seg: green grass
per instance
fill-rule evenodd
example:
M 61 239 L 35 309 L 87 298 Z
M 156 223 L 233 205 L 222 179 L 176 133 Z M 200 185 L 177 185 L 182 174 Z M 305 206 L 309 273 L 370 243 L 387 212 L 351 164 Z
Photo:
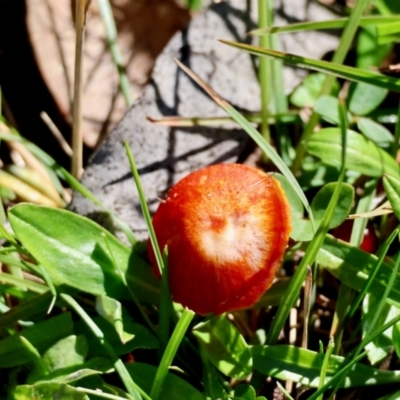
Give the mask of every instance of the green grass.
M 392 114 L 398 100 L 399 80 L 376 72 L 383 58 L 378 53 L 367 69 L 363 56 L 364 32 L 371 24 L 379 26 L 368 45 L 375 46 L 395 40 L 397 15 L 367 7 L 367 1 L 358 1 L 348 14 L 333 21 L 295 24 L 284 27 L 274 27 L 269 1 L 259 1 L 259 29 L 252 35 L 261 35 L 260 46 L 223 42 L 260 57 L 259 74 L 262 110 L 254 115 L 242 115 L 229 103 L 235 99 L 224 99 L 183 64 L 177 63 L 226 112 L 226 117 L 210 118 L 206 115 L 165 118 L 154 122 L 174 126 L 210 126 L 234 121 L 248 134 L 264 153 L 263 164 L 281 184 L 290 206 L 293 230 L 281 267 L 282 275 L 252 308 L 216 316 L 201 316 L 173 301 L 170 285 L 168 250 L 159 247 L 139 175 L 129 145 L 125 146 L 147 226 L 161 281 L 154 277 L 146 254 L 125 222 L 107 210 L 124 231 L 131 246 L 126 245 L 94 222 L 63 209 L 68 202 L 67 187 L 77 191 L 101 207 L 101 202 L 52 158 L 26 139 L 1 115 L 0 139 L 13 150 L 19 149 L 28 166 L 8 168 L 0 187 L 4 206 L 15 205 L 1 210 L 11 225 L 1 225 L 0 274 L 0 363 L 2 382 L 0 399 L 56 398 L 73 399 L 242 399 L 260 400 L 271 397 L 275 387 L 289 398 L 328 399 L 335 395 L 340 399 L 356 394 L 360 398 L 368 398 L 369 386 L 386 385 L 391 399 L 399 395 L 395 384 L 399 382 L 400 372 L 394 368 L 379 368 L 391 357 L 400 357 L 400 264 L 398 219 L 400 215 L 400 168 L 396 160 L 400 134 L 400 118 L 393 124 L 382 124 L 379 116 Z M 331 61 L 314 60 L 278 51 L 276 42 L 280 34 L 333 28 L 341 30 L 340 44 Z M 128 83 L 116 42 L 115 24 L 108 1 L 99 1 L 114 64 L 119 72 L 119 84 L 127 106 L 131 103 Z M 282 63 L 309 69 L 311 74 L 289 97 L 283 94 Z M 358 218 L 348 230 L 347 243 L 334 237 L 349 214 L 367 214 L 385 196 L 394 213 L 375 214 L 370 220 Z M 19 203 L 15 197 L 23 187 L 28 191 L 23 200 L 38 192 L 43 197 L 42 205 Z M 374 232 L 371 254 L 362 250 L 365 233 Z M 302 290 L 307 273 L 312 270 L 312 289 Z M 354 65 L 343 65 L 350 50 L 354 51 Z M 298 117 L 311 107 L 308 119 L 304 122 Z M 293 309 L 297 309 L 297 321 L 288 323 Z M 49 199 L 57 199 L 59 208 L 48 206 Z M 196 0 L 186 3 L 195 10 L 199 5 Z M 208 288 L 199 287 L 206 297 Z

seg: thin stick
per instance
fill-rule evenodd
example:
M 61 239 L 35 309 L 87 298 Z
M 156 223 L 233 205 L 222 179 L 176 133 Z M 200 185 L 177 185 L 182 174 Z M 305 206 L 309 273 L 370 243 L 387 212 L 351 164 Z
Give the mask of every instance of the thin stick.
M 60 145 L 63 151 L 71 158 L 73 153 L 72 149 L 65 139 L 62 134 L 58 128 L 45 111 L 40 112 L 40 116 Z
M 78 179 L 80 178 L 83 168 L 82 154 L 83 152 L 82 124 L 82 108 L 83 86 L 83 54 L 85 33 L 86 17 L 86 13 L 89 2 L 88 0 L 76 0 L 75 19 L 76 40 L 75 51 L 74 92 L 73 108 L 72 151 L 73 149 L 71 172 L 74 177 Z

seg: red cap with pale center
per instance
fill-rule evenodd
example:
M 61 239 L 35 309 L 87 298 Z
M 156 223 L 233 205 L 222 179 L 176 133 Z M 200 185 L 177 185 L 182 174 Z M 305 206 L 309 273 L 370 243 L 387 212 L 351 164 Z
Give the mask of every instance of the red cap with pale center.
M 205 168 L 190 174 L 173 186 L 167 197 L 160 205 L 153 218 L 153 224 L 160 249 L 168 245 L 169 283 L 173 300 L 202 315 L 213 313 L 217 315 L 226 312 L 250 307 L 254 305 L 271 285 L 284 254 L 291 230 L 290 208 L 284 192 L 278 181 L 258 169 L 240 164 L 220 164 Z M 159 276 L 154 254 L 149 241 L 148 250 L 154 273 Z

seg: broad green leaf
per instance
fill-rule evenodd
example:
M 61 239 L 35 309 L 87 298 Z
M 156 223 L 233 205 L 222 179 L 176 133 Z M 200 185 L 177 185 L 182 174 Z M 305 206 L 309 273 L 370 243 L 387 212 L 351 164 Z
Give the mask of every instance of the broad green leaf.
M 72 334 L 73 324 L 70 313 L 64 313 L 36 324 L 18 333 L 8 337 L 0 341 L 0 368 L 6 368 L 25 364 L 26 363 L 32 361 L 30 354 L 22 343 L 20 337 L 22 336 L 28 340 L 32 346 L 33 346 L 40 352 L 44 351 L 59 340 Z
M 346 163 L 346 168 L 372 177 L 381 177 L 384 173 L 396 178 L 400 178 L 400 169 L 393 157 L 383 150 L 378 147 L 375 143 L 354 131 L 348 129 L 347 134 Z M 310 154 L 320 158 L 324 164 L 340 167 L 341 157 L 341 133 L 339 128 L 326 128 L 312 135 L 307 144 L 307 150 Z
M 400 181 L 390 176 L 384 176 L 383 178 L 383 182 L 384 188 L 391 206 L 392 206 L 393 211 L 398 219 L 400 219 Z
M 81 380 L 88 377 L 98 376 L 98 375 L 114 371 L 112 361 L 108 358 L 100 357 L 96 357 L 79 365 L 75 365 L 61 369 L 57 369 L 50 373 L 46 375 L 39 378 L 37 382 L 56 382 L 60 383 L 67 384 Z M 36 381 L 33 381 L 34 376 L 30 375 L 26 383 L 28 384 L 37 383 Z
M 281 52 L 274 50 L 262 48 L 255 46 L 242 43 L 232 42 L 224 40 L 220 40 L 220 42 L 245 51 L 258 56 L 265 56 L 275 59 L 282 60 L 287 64 L 333 75 L 340 78 L 358 82 L 363 82 L 400 93 L 400 84 L 399 80 L 374 71 L 360 69 L 343 65 L 320 60 L 312 59 L 288 53 Z
M 335 239 L 328 234 L 317 256 L 316 261 L 328 270 L 343 283 L 356 290 L 361 290 L 364 286 L 370 273 L 378 259 L 376 256 L 365 252 L 342 241 Z M 367 291 L 377 298 L 381 298 L 384 294 L 385 290 L 393 268 L 392 264 L 382 263 L 375 279 Z M 398 274 L 392 289 L 389 294 L 387 302 L 400 308 L 400 274 Z
M 209 320 L 198 325 L 193 329 L 193 333 L 210 360 L 216 367 L 219 370 L 226 375 L 234 378 L 243 379 L 247 377 L 251 372 L 252 364 L 252 360 L 250 350 L 246 342 L 243 337 L 239 332 L 227 319 L 225 315 L 213 317 Z
M 78 336 L 72 335 L 58 341 L 45 352 L 43 356 L 43 361 L 47 367 L 47 374 L 61 369 L 64 370 L 74 366 L 73 371 L 80 369 L 80 366 L 84 363 L 88 350 L 88 344 L 86 338 L 82 335 Z M 40 368 L 34 368 L 29 375 L 25 383 L 31 384 L 41 379 L 50 380 L 47 375 L 43 374 Z M 64 371 L 64 375 L 66 375 L 66 371 Z
M 139 323 L 133 322 L 131 317 L 127 313 L 123 311 L 122 318 L 125 333 L 133 338 L 124 343 L 122 343 L 119 335 L 113 325 L 101 317 L 96 317 L 92 319 L 101 330 L 116 354 L 121 355 L 129 353 L 136 349 L 156 349 L 160 346 L 158 340 L 149 329 Z M 103 349 L 102 345 L 95 338 L 92 332 L 88 329 L 82 321 L 76 323 L 77 331 L 80 333 L 84 333 L 88 340 L 90 349 L 89 354 L 92 356 L 107 356 Z
M 383 360 L 389 353 L 393 347 L 392 336 L 393 330 L 395 325 L 379 335 L 364 348 L 368 351 L 367 355 L 371 364 L 374 365 Z M 363 315 L 363 322 L 362 326 L 363 334 L 363 338 L 371 331 L 370 328 L 371 321 L 375 320 L 376 310 L 379 304 L 379 303 L 374 296 L 367 294 L 364 298 L 362 307 Z M 379 313 L 378 318 L 375 323 L 376 325 L 381 326 L 388 322 L 400 313 L 400 309 L 386 303 L 383 308 Z
M 89 397 L 84 393 L 79 391 L 75 388 L 71 386 L 63 384 L 52 382 L 45 382 L 32 385 L 25 385 L 17 386 L 13 394 L 13 400 L 28 400 L 37 399 L 48 400 L 52 399 L 73 400 L 89 400 Z
M 135 336 L 124 331 L 122 312 L 122 306 L 120 302 L 114 299 L 107 296 L 101 295 L 103 296 L 97 296 L 95 306 L 96 310 L 103 318 L 114 326 L 116 331 L 118 334 L 122 343 L 125 343 L 130 340 Z
M 159 399 L 180 400 L 206 400 L 206 397 L 196 389 L 183 379 L 169 372 L 164 380 Z M 127 369 L 132 378 L 138 386 L 142 388 L 146 393 L 150 393 L 151 387 L 157 371 L 157 367 L 143 363 L 136 362 L 134 363 L 125 364 Z
M 388 90 L 372 85 L 364 83 L 353 84 L 350 88 L 349 111 L 354 114 L 358 115 L 363 116 L 368 114 L 379 106 L 385 98 L 387 96 Z
M 27 204 L 21 204 L 12 208 L 9 212 L 9 220 L 16 235 L 25 247 L 47 270 L 52 280 L 59 284 L 63 283 L 83 291 L 98 295 L 104 294 L 116 298 L 130 298 L 127 288 L 123 284 L 119 270 L 114 266 L 114 262 L 126 277 L 127 282 L 132 288 L 140 301 L 153 303 L 158 301 L 159 291 L 159 282 L 152 274 L 149 266 L 138 256 L 107 231 L 92 221 L 69 211 Z
M 277 345 L 275 346 L 252 346 L 252 352 L 255 369 L 263 374 L 284 380 L 289 380 L 300 383 L 307 386 L 318 387 L 324 355 L 316 352 L 288 345 Z M 366 386 L 393 383 L 398 381 L 400 376 L 400 371 L 384 371 L 359 363 L 354 366 L 342 382 L 340 387 L 349 387 Z M 333 375 L 341 370 L 350 360 L 335 355 L 331 355 L 328 363 L 326 380 L 329 380 Z
M 393 136 L 389 130 L 382 125 L 368 118 L 359 118 L 357 122 L 357 126 L 360 131 L 369 139 L 376 143 L 379 147 L 386 148 L 390 147 L 394 140 Z
M 347 217 L 351 209 L 354 197 L 354 188 L 350 185 L 342 182 L 340 189 L 340 195 L 336 207 L 329 224 L 329 229 L 332 229 L 340 225 Z M 333 182 L 327 184 L 321 188 L 312 201 L 311 206 L 317 226 L 321 221 L 324 216 L 327 207 L 337 185 L 337 182 Z
M 319 73 L 309 74 L 297 88 L 293 92 L 290 97 L 290 102 L 300 108 L 307 107 L 314 107 L 315 103 L 318 99 L 324 82 L 327 77 L 323 74 Z M 333 89 L 332 94 L 334 95 L 338 93 L 339 87 L 338 83 L 336 81 Z
M 73 366 L 83 364 L 88 352 L 88 344 L 86 338 L 82 335 L 79 336 L 71 335 L 59 341 L 47 350 L 43 356 L 44 361 L 48 364 L 52 371 L 54 370 Z
M 314 110 L 325 120 L 330 123 L 334 125 L 339 125 L 340 121 L 338 107 L 338 99 L 335 97 L 325 95 L 327 96 L 321 96 L 316 102 Z

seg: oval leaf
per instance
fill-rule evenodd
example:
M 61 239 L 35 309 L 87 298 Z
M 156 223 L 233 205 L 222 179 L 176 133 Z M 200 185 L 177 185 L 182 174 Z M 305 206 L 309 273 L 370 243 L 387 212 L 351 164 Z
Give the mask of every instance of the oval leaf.
M 69 211 L 28 204 L 21 204 L 12 208 L 9 212 L 9 220 L 17 237 L 38 262 L 46 268 L 52 280 L 56 283 L 63 283 L 83 291 L 98 295 L 106 295 L 116 298 L 130 298 L 129 294 L 120 275 L 121 270 L 140 301 L 152 303 L 158 301 L 159 291 L 159 282 L 152 274 L 149 266 L 139 257 L 110 233 L 92 221 Z
M 360 115 L 365 115 L 369 113 L 378 107 L 385 98 L 388 92 L 387 89 L 382 88 L 372 85 L 359 82 L 361 83 L 353 84 L 350 90 L 350 94 L 349 109 L 353 114 Z
M 345 242 L 336 239 L 328 234 L 315 260 L 332 273 L 335 277 L 348 286 L 356 290 L 361 290 L 365 285 L 370 273 L 378 260 L 376 256 L 365 252 Z M 369 287 L 368 292 L 378 299 L 383 296 L 388 282 L 393 269 L 392 265 L 386 263 L 382 263 L 376 276 L 372 283 Z M 400 308 L 400 272 L 396 278 L 394 285 L 388 296 L 387 302 Z
M 321 96 L 318 100 L 315 105 L 315 110 L 323 119 L 332 124 L 336 125 L 340 125 L 340 120 L 338 108 L 338 99 L 332 96 Z
M 244 379 L 251 373 L 252 361 L 250 350 L 246 342 L 243 337 L 233 325 L 227 319 L 225 315 L 214 317 L 207 321 L 198 325 L 194 328 L 193 333 L 196 337 L 210 360 L 221 372 L 228 376 L 240 379 Z
M 369 139 L 376 143 L 379 147 L 386 148 L 390 147 L 394 140 L 393 136 L 389 130 L 382 125 L 368 118 L 359 118 L 357 124 L 360 131 Z
M 354 199 L 354 187 L 346 183 L 341 183 L 339 198 L 329 225 L 329 229 L 332 229 L 338 226 L 345 220 L 349 213 Z M 337 182 L 327 183 L 323 188 L 322 187 L 313 199 L 311 206 L 315 220 L 318 225 L 324 216 L 331 198 L 337 185 Z
M 13 394 L 13 400 L 49 399 L 77 400 L 89 400 L 89 397 L 84 393 L 79 391 L 75 388 L 71 386 L 54 382 L 44 382 L 42 383 L 38 383 L 34 385 L 25 385 L 17 386 Z
M 385 173 L 400 180 L 400 169 L 393 157 L 383 150 L 378 147 L 375 143 L 354 131 L 348 130 L 347 135 L 346 160 L 346 168 L 372 177 L 380 177 Z M 312 155 L 320 158 L 324 164 L 340 167 L 342 146 L 341 132 L 339 128 L 326 128 L 312 135 L 310 139 L 307 143 L 307 151 Z
M 277 345 L 275 346 L 252 346 L 252 352 L 254 363 L 254 368 L 265 375 L 284 380 L 289 380 L 313 387 L 318 387 L 324 355 L 309 350 L 287 345 Z M 374 368 L 358 363 L 350 370 L 345 379 L 341 381 L 341 387 L 352 387 L 384 384 L 398 381 L 400 377 L 400 371 L 385 371 Z M 326 378 L 329 379 L 350 361 L 340 356 L 331 355 L 329 359 Z

